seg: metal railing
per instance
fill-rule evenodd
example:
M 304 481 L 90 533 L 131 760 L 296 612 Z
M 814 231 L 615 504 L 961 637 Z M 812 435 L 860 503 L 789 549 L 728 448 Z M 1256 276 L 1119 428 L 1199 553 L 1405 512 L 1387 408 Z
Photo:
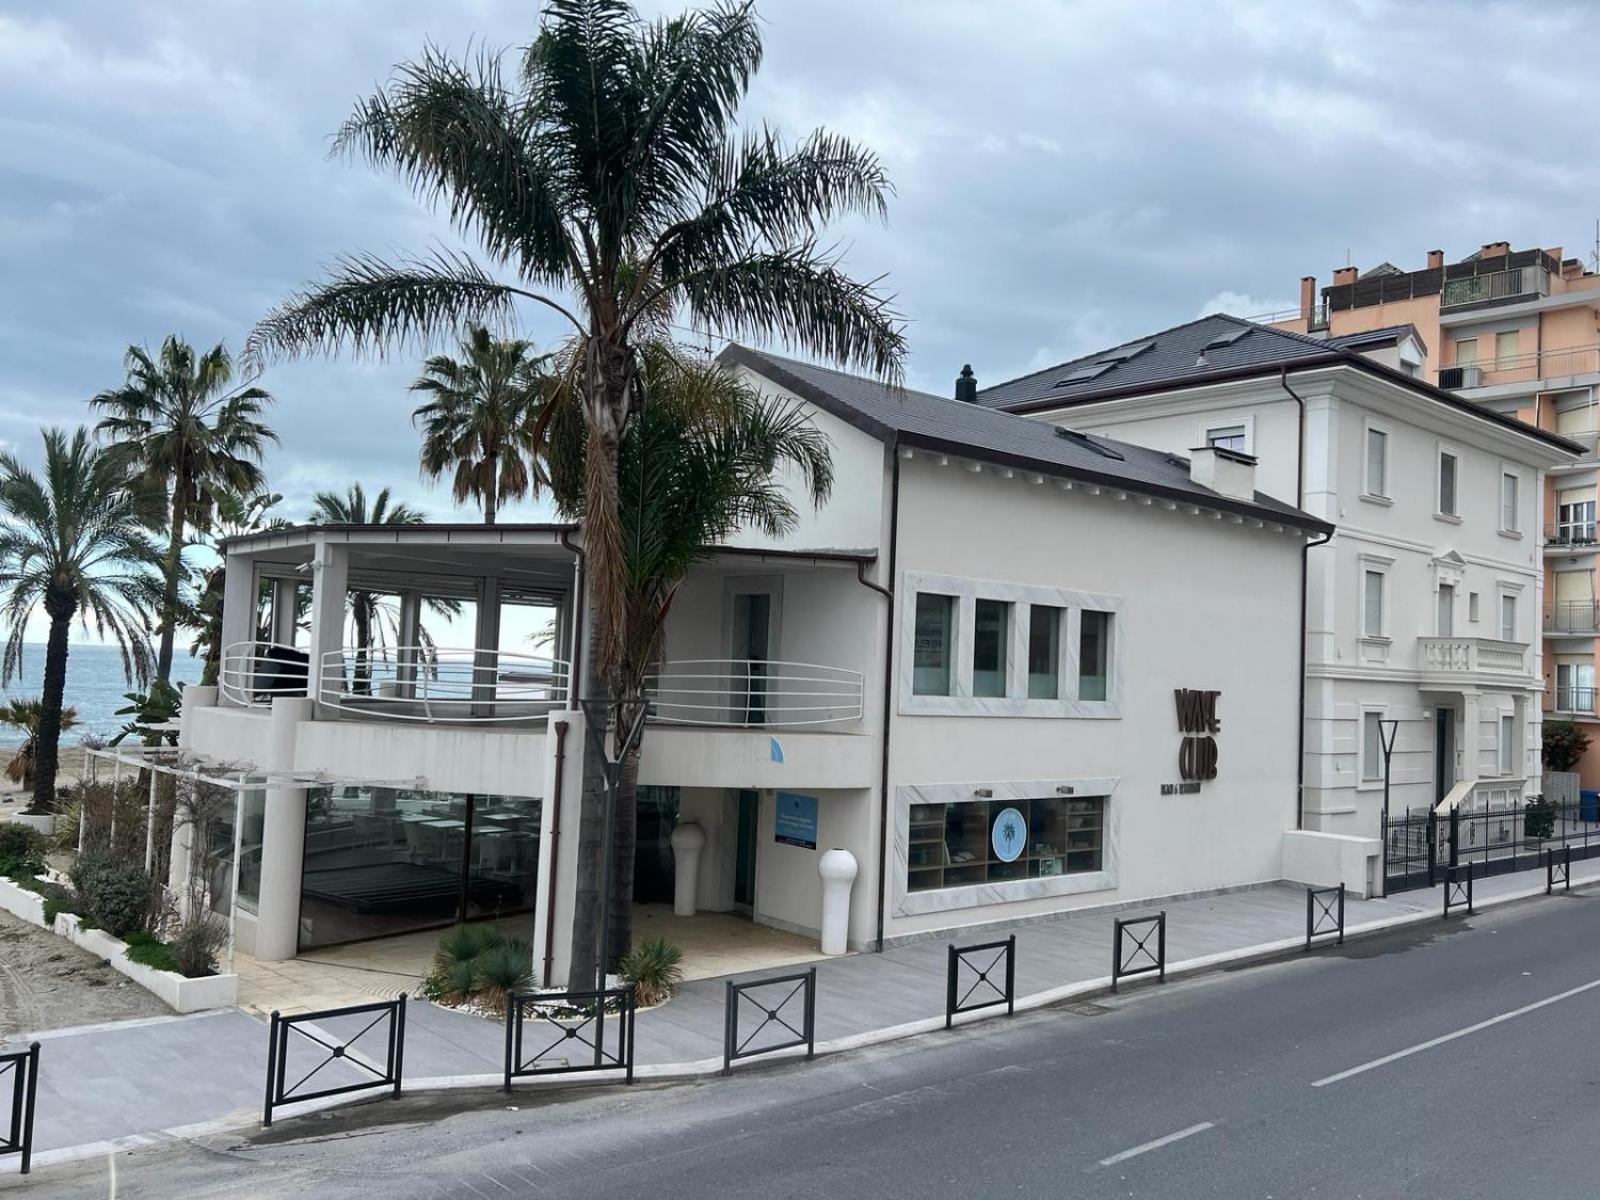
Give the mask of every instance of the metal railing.
M 1522 643 L 1472 637 L 1418 637 L 1418 644 L 1422 671 L 1439 673 L 1487 673 L 1526 674 L 1526 645 Z
M 863 675 L 857 671 L 833 666 L 777 661 L 733 659 L 669 660 L 645 680 L 650 716 L 659 722 L 750 728 L 774 728 L 837 725 L 860 721 L 863 714 Z
M 1579 375 L 1600 372 L 1600 345 L 1587 345 L 1534 353 L 1470 360 L 1439 368 L 1437 372 L 1439 387 L 1451 390 L 1515 383 L 1533 383 L 1548 379 L 1562 379 Z
M 1306 932 L 1304 950 L 1310 951 L 1314 938 L 1336 933 L 1338 946 L 1344 944 L 1346 887 L 1342 882 L 1334 887 L 1306 887 Z
M 808 1060 L 815 1055 L 816 968 L 812 967 L 803 972 L 743 982 L 728 981 L 726 985 L 723 1074 L 730 1075 L 734 1061 L 803 1046 Z M 760 1017 L 759 1023 L 741 1038 L 741 1002 L 748 1004 Z M 775 1026 L 787 1032 L 774 1035 L 777 1040 L 757 1041 L 767 1028 Z M 775 994 L 786 988 L 787 992 L 773 1005 L 762 996 L 768 993 Z M 790 1007 L 797 997 L 801 1000 L 798 1014 Z M 794 1027 L 796 1018 L 801 1027 Z
M 1546 606 L 1544 617 L 1544 628 L 1551 632 L 1572 632 L 1585 633 L 1600 632 L 1600 602 L 1592 600 L 1580 601 L 1562 601 L 1552 602 Z
M 1547 295 L 1550 289 L 1550 273 L 1541 266 L 1526 266 L 1518 268 L 1445 281 L 1441 292 L 1440 305 L 1441 310 L 1498 299 L 1521 296 Z
M 1596 714 L 1596 689 L 1592 687 L 1565 687 L 1557 686 L 1553 691 L 1553 712 L 1586 715 Z
M 1545 527 L 1544 539 L 1547 546 L 1564 547 L 1589 547 L 1595 545 L 1597 540 L 1597 531 L 1596 522 L 1592 519 L 1585 521 L 1570 521 L 1553 523 Z
M 1552 895 L 1558 882 L 1564 890 L 1571 892 L 1571 845 L 1562 845 L 1559 854 L 1554 847 L 1546 851 L 1547 895 Z
M 513 993 L 507 1000 L 505 1038 L 504 1089 L 509 1092 L 514 1079 L 568 1073 L 622 1070 L 627 1084 L 634 1082 L 634 1044 L 637 1000 L 633 986 L 599 991 L 557 993 Z M 525 1038 L 530 1026 L 540 1029 L 541 1047 L 530 1055 Z M 617 1042 L 614 1050 L 606 1047 L 606 1019 L 609 1011 Z
M 324 653 L 319 676 L 318 701 L 344 713 L 389 721 L 442 722 L 514 722 L 540 717 L 567 703 L 570 665 L 562 660 L 505 651 L 414 646 L 396 647 L 344 648 Z
M 1004 1005 L 1009 1016 L 1014 1014 L 1015 992 L 1015 934 L 1002 941 L 959 947 L 952 943 L 948 948 L 945 1027 L 951 1029 L 956 1015 Z M 1001 984 L 994 981 L 997 968 L 1001 973 Z
M 386 1087 L 396 1099 L 401 1091 L 405 1031 L 406 997 L 403 992 L 398 999 L 288 1016 L 273 1011 L 270 1016 L 266 1090 L 262 1124 L 270 1127 L 275 1109 L 287 1104 L 305 1102 L 360 1091 Z M 290 1034 L 319 1049 L 312 1051 L 313 1065 L 290 1084 L 287 1079 L 305 1066 L 304 1059 L 291 1063 Z M 381 1027 L 382 1032 L 367 1044 L 375 1046 L 382 1040 L 382 1064 L 355 1048 L 364 1036 Z M 342 1064 L 328 1078 L 343 1080 L 309 1090 L 302 1090 L 310 1081 L 334 1063 Z M 347 1037 L 323 1027 L 323 1023 L 349 1021 L 361 1027 Z
M 1548 850 L 1579 860 L 1600 857 L 1600 800 L 1593 793 L 1572 803 L 1553 803 L 1540 798 L 1520 799 L 1520 785 L 1478 782 L 1464 803 L 1442 814 L 1431 808 L 1412 810 L 1386 818 L 1381 824 L 1387 892 L 1439 885 L 1450 868 L 1470 863 L 1479 878 L 1546 867 Z
M 1164 910 L 1152 916 L 1116 920 L 1114 924 L 1114 942 L 1111 993 L 1117 993 L 1120 979 L 1156 972 L 1159 982 L 1165 981 L 1166 951 L 1166 914 Z M 1150 939 L 1155 937 L 1155 949 L 1150 949 Z
M 220 695 L 230 703 L 244 707 L 269 707 L 274 698 L 282 696 L 305 697 L 308 693 L 309 657 L 306 651 L 291 646 L 265 641 L 249 641 L 230 644 L 223 649 L 219 665 L 218 683 Z
M 0 1095 L 10 1092 L 9 1110 L 6 1122 L 0 1126 L 0 1157 L 20 1154 L 20 1173 L 27 1176 L 31 1168 L 35 1108 L 40 1047 L 36 1041 L 25 1050 L 0 1054 Z M 9 1074 L 10 1087 L 3 1085 Z
M 1467 915 L 1474 915 L 1474 896 L 1473 892 L 1474 872 L 1474 864 L 1470 862 L 1446 869 L 1443 897 L 1443 917 L 1448 918 L 1454 909 L 1465 908 Z

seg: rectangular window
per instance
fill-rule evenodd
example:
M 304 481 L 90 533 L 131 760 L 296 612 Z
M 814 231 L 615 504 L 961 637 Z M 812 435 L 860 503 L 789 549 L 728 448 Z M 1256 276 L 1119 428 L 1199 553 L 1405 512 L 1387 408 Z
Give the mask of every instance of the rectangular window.
M 1105 797 L 1045 797 L 1015 800 L 917 804 L 910 808 L 907 889 L 914 892 L 1102 871 L 1105 851 Z
M 1106 701 L 1111 629 L 1111 613 L 1085 609 L 1081 615 L 1079 646 L 1078 700 Z
M 1593 488 L 1579 489 L 1563 489 L 1557 493 L 1557 520 L 1552 540 L 1559 545 L 1587 545 L 1595 542 L 1596 508 Z
M 1515 773 L 1515 717 L 1511 714 L 1501 714 L 1499 724 L 1500 729 L 1499 752 L 1499 768 L 1501 776 L 1509 776 Z
M 1438 587 L 1437 598 L 1437 614 L 1436 628 L 1438 637 L 1453 637 L 1453 617 L 1455 590 L 1453 586 L 1443 584 Z
M 1381 430 L 1368 428 L 1367 432 L 1366 493 L 1373 496 L 1384 497 L 1388 496 L 1386 479 L 1387 457 L 1387 433 Z
M 1459 366 L 1473 364 L 1478 360 L 1477 338 L 1457 339 L 1454 345 L 1455 354 L 1454 363 Z
M 1381 780 L 1383 774 L 1382 761 L 1381 714 L 1376 712 L 1367 712 L 1362 714 L 1361 776 L 1364 781 Z
M 1595 670 L 1593 656 L 1565 656 L 1557 659 L 1556 674 L 1556 708 L 1558 712 L 1590 714 L 1595 712 Z
M 1516 475 L 1505 471 L 1502 475 L 1501 496 L 1501 529 L 1510 533 L 1519 531 L 1518 479 Z
M 1502 641 L 1513 642 L 1517 640 L 1517 601 L 1515 595 L 1501 595 L 1500 625 L 1500 637 Z
M 1367 637 L 1382 637 L 1384 628 L 1384 574 L 1378 571 L 1368 570 L 1364 574 L 1363 635 Z
M 1446 515 L 1457 516 L 1457 477 L 1458 461 L 1456 455 L 1442 451 L 1439 456 L 1439 483 L 1438 512 Z
M 1004 697 L 1007 693 L 1007 677 L 1010 604 L 1002 601 L 976 599 L 973 638 L 973 696 L 978 697 Z
M 1518 331 L 1502 331 L 1495 335 L 1495 363 L 1497 368 L 1503 368 L 1513 365 L 1519 349 L 1519 338 Z
M 1479 605 L 1479 593 L 1470 591 L 1468 599 L 1468 618 L 1470 623 L 1476 623 L 1480 620 Z
M 918 593 L 916 601 L 914 648 L 913 693 L 920 695 L 949 695 L 951 691 L 951 671 L 955 597 L 933 593 Z
M 1028 674 L 1028 699 L 1058 699 L 1060 694 L 1059 664 L 1060 660 L 1060 636 L 1064 610 L 1058 607 L 1043 605 L 1031 605 L 1029 609 Z
M 1206 446 L 1227 449 L 1242 453 L 1246 452 L 1246 430 L 1243 424 L 1212 428 L 1208 430 L 1206 436 Z

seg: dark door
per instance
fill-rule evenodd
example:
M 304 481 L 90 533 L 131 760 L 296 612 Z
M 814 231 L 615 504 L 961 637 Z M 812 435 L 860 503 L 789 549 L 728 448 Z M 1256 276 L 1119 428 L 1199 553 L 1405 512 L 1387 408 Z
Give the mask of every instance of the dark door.
M 741 593 L 735 596 L 734 635 L 734 658 L 743 664 L 744 686 L 742 693 L 735 692 L 736 715 L 745 725 L 765 725 L 770 648 L 772 597 L 769 593 Z
M 755 883 L 759 797 L 755 791 L 739 790 L 737 797 L 737 839 L 734 890 L 734 905 L 737 911 L 753 913 L 755 897 Z
M 1435 804 L 1443 800 L 1454 784 L 1455 754 L 1455 714 L 1452 708 L 1440 707 L 1435 710 L 1435 771 L 1436 789 Z

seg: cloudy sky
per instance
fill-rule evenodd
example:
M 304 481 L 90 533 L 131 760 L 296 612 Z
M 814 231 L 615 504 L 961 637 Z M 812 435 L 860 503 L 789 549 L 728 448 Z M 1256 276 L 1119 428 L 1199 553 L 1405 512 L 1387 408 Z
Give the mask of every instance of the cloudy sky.
M 965 361 L 988 383 L 1217 309 L 1248 315 L 1293 304 L 1300 275 L 1390 259 L 1409 269 L 1436 245 L 1456 257 L 1497 238 L 1591 252 L 1600 205 L 1594 126 L 1600 83 L 1578 60 L 1600 37 L 1600 12 L 1588 4 L 1148 2 L 1041 0 L 765 0 L 767 58 L 746 110 L 796 136 L 822 124 L 877 149 L 898 189 L 888 225 L 854 224 L 837 230 L 858 275 L 884 275 L 909 323 L 911 383 L 943 393 Z M 177 331 L 195 343 L 239 345 L 254 320 L 341 251 L 406 252 L 453 239 L 397 182 L 327 156 L 328 136 L 358 98 L 429 40 L 451 49 L 525 44 L 538 16 L 533 0 L 138 0 L 0 0 L 0 439 L 32 456 L 39 424 L 80 422 L 88 395 L 120 381 L 123 348 Z M 283 442 L 267 465 L 295 517 L 318 486 L 389 485 L 439 517 L 450 513 L 448 495 L 419 481 L 406 389 L 417 363 L 312 362 L 273 367 L 267 377 Z M 528 335 L 547 343 L 558 331 L 530 311 Z

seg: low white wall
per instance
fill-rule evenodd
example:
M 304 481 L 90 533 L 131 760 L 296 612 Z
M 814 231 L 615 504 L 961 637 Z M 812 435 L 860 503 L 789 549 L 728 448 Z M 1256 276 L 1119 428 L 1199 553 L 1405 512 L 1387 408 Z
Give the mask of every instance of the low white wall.
M 1359 899 L 1381 894 L 1381 843 L 1379 839 L 1301 830 L 1284 831 L 1282 876 L 1285 880 L 1320 887 L 1331 887 L 1343 883 L 1350 897 Z
M 9 879 L 0 876 L 0 908 L 25 921 L 40 928 L 46 928 L 43 916 L 44 902 L 42 897 L 18 886 Z

